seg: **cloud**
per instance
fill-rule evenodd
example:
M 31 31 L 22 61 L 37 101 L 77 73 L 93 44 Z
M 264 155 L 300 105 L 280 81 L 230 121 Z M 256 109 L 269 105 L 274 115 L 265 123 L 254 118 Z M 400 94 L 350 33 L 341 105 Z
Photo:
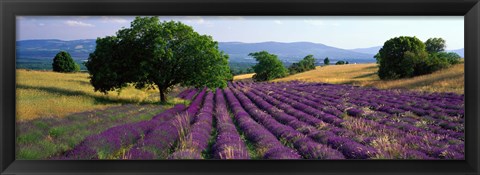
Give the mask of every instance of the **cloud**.
M 302 21 L 310 25 L 317 26 L 335 26 L 333 27 L 341 26 L 341 23 L 337 22 L 338 21 L 328 20 L 318 20 L 306 19 Z
M 102 16 L 102 22 L 107 23 L 111 22 L 112 23 L 117 23 L 121 24 L 123 23 L 127 23 L 131 20 L 124 19 L 126 18 L 118 17 L 106 16 Z
M 185 22 L 188 23 L 204 24 L 206 22 L 202 17 L 198 16 L 189 16 L 185 17 Z
M 85 27 L 94 27 L 94 25 L 92 24 L 86 23 L 79 21 L 69 20 L 64 23 L 68 25 L 68 26 L 72 26 Z
M 274 20 L 274 24 L 275 23 L 280 25 L 284 23 L 283 22 L 279 20 Z
M 219 16 L 216 18 L 220 19 L 225 20 L 244 20 L 246 19 L 242 16 Z
M 169 21 L 169 20 L 178 21 L 192 25 L 192 24 L 203 25 L 212 26 L 213 24 L 211 21 L 207 20 L 203 17 L 199 16 L 176 16 L 172 17 L 161 17 L 160 20 L 164 20 Z
M 318 26 L 324 25 L 324 22 L 319 20 L 303 20 L 304 22 L 311 25 Z
M 41 26 L 45 26 L 45 24 L 44 23 L 40 23 L 37 25 Z

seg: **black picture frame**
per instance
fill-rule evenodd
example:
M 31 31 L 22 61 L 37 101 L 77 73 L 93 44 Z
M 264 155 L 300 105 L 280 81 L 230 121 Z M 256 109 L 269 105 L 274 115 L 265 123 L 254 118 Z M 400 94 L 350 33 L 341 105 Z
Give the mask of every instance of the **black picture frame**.
M 478 59 L 480 55 L 480 5 L 479 0 L 297 0 L 150 0 L 34 0 L 0 0 L 0 24 L 1 28 L 0 65 L 0 174 L 136 174 L 472 174 L 479 174 L 480 170 L 479 119 L 479 90 L 480 65 Z M 437 16 L 457 15 L 465 17 L 465 109 L 466 155 L 464 160 L 344 160 L 340 161 L 324 160 L 226 160 L 146 160 L 138 161 L 128 160 L 124 161 L 104 160 L 92 161 L 76 160 L 67 161 L 53 160 L 15 160 L 15 30 L 15 19 L 16 15 L 129 15 L 251 15 L 281 15 L 289 16 L 305 15 L 372 16 L 376 15 Z

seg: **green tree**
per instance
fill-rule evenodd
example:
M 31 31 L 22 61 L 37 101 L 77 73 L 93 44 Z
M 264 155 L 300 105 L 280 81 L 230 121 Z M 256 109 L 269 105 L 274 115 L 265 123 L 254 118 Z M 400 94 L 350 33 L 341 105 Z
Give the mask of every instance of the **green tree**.
M 433 59 L 431 56 L 428 60 L 427 62 L 427 66 L 428 67 L 422 68 L 427 70 L 429 71 L 423 74 L 426 74 L 431 73 L 436 71 L 450 67 L 451 64 L 448 61 L 446 57 L 438 57 L 438 54 L 436 58 L 434 55 Z
M 75 72 L 79 72 L 80 70 L 80 64 L 75 63 Z
M 254 73 L 253 66 L 248 68 L 247 68 L 245 73 Z
M 308 55 L 305 57 L 297 63 L 293 63 L 289 68 L 289 70 L 290 74 L 294 74 L 307 71 L 310 70 L 315 69 L 315 65 L 316 59 L 312 56 L 314 55 Z
M 76 63 L 74 61 L 69 53 L 65 51 L 60 51 L 60 52 L 56 54 L 56 55 L 53 59 L 52 67 L 54 72 L 76 72 L 80 71 L 80 66 Z
M 343 65 L 348 63 L 342 60 L 339 61 L 338 61 L 334 64 L 337 65 Z
M 422 64 L 423 65 L 418 67 L 419 71 L 420 72 L 416 75 L 421 75 L 430 73 L 443 69 L 450 67 L 453 63 L 454 65 L 457 57 L 459 63 L 460 56 L 454 53 L 452 54 L 444 52 L 439 52 L 437 53 L 428 54 L 428 59 Z
M 460 60 L 461 58 L 457 53 L 453 52 L 437 52 L 439 53 L 435 53 L 431 54 L 433 55 L 440 58 L 445 58 L 448 63 L 451 64 L 451 65 L 460 63 Z
M 328 57 L 327 56 L 324 60 L 324 65 L 329 65 L 330 63 L 330 61 Z
M 234 75 L 234 74 L 230 68 L 228 68 L 228 72 L 226 72 L 227 74 L 225 76 L 225 80 L 228 81 L 233 81 Z M 218 86 L 221 87 L 225 87 L 223 86 Z
M 231 75 L 228 64 L 228 56 L 222 52 L 218 50 L 218 43 L 209 36 L 205 35 L 201 35 L 194 31 L 192 27 L 186 25 L 179 22 L 171 21 L 160 21 L 158 17 L 136 17 L 129 28 L 124 28 L 118 31 L 115 36 L 108 36 L 104 38 L 98 38 L 95 51 L 90 55 L 86 66 L 90 74 L 90 81 L 96 91 L 107 93 L 112 90 L 120 89 L 130 84 L 134 85 L 137 89 L 148 88 L 158 88 L 161 102 L 166 102 L 166 94 L 176 85 L 213 88 L 218 87 L 225 87 L 227 80 L 231 79 Z
M 284 76 L 288 75 L 288 70 L 284 67 L 283 63 L 279 60 L 277 56 L 273 54 L 271 54 L 265 51 L 261 51 L 261 52 L 250 53 L 249 56 L 251 56 L 255 58 L 258 63 L 252 67 L 255 73 L 252 78 L 256 81 L 268 81 L 277 78 L 286 77 Z
M 303 63 L 306 70 L 305 71 L 316 69 L 315 68 L 316 59 L 312 56 L 314 55 L 307 55 L 307 56 L 303 58 L 302 63 Z
M 446 47 L 446 41 L 444 39 L 440 38 L 430 38 L 425 42 L 426 50 L 429 53 L 436 53 L 444 51 Z
M 381 79 L 393 79 L 411 77 L 415 75 L 414 69 L 418 63 L 422 61 L 420 56 L 425 55 L 425 44 L 416 37 L 401 36 L 393 38 L 385 42 L 383 46 L 380 50 L 375 56 L 376 60 L 379 65 L 379 69 L 378 74 Z M 405 56 L 406 51 L 409 53 Z
M 291 75 L 301 72 L 302 69 L 300 64 L 298 63 L 293 63 L 288 69 L 288 70 Z

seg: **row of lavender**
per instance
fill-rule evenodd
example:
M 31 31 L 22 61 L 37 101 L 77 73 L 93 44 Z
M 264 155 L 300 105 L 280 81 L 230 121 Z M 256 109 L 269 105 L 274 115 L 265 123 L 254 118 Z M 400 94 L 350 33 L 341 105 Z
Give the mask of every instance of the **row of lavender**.
M 217 159 L 249 159 L 254 155 L 263 159 L 464 159 L 464 128 L 463 96 L 452 94 L 433 94 L 402 91 L 392 91 L 341 85 L 293 82 L 283 83 L 229 83 L 227 88 L 214 91 L 189 89 L 179 94 L 179 97 L 193 100 L 190 106 L 178 105 L 147 121 L 113 127 L 97 135 L 90 136 L 72 150 L 64 154 L 61 158 L 72 159 L 199 159 L 210 157 Z M 247 141 L 252 147 L 247 148 Z
M 342 85 L 318 84 L 295 82 L 288 83 L 239 83 L 230 85 L 243 90 L 247 95 L 252 92 L 258 95 L 264 94 L 263 98 L 280 108 L 285 113 L 302 118 L 298 118 L 313 125 L 322 130 L 330 131 L 337 135 L 363 145 L 366 150 L 375 150 L 374 154 L 366 154 L 373 158 L 384 158 L 391 159 L 404 158 L 427 159 L 464 159 L 463 108 L 463 95 L 447 94 L 433 94 L 404 91 L 390 91 Z M 392 100 L 399 107 L 399 111 L 392 113 L 385 112 L 381 109 L 392 104 Z M 337 147 L 331 134 L 319 134 L 332 141 L 326 143 L 333 148 Z M 430 110 L 428 114 L 407 110 L 418 108 L 421 101 L 422 110 Z M 376 103 L 381 105 L 363 105 L 358 102 L 367 99 L 375 99 L 376 101 L 370 100 L 371 103 Z M 311 116 L 296 114 L 293 109 L 297 109 L 311 115 Z M 329 125 L 322 124 L 317 121 L 312 121 L 313 117 L 320 119 Z M 354 145 L 351 143 L 339 145 Z M 342 148 L 338 149 L 345 153 Z M 449 125 L 456 125 L 450 128 Z M 308 132 L 313 132 L 310 128 Z

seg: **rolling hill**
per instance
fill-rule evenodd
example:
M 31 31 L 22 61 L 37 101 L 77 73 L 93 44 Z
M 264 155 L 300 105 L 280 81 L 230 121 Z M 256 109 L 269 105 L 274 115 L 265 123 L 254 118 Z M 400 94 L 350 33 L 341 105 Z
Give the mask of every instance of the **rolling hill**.
M 254 59 L 248 56 L 249 53 L 256 52 L 264 50 L 277 55 L 283 62 L 288 63 L 296 62 L 309 54 L 313 54 L 320 62 L 323 58 L 328 57 L 334 62 L 337 60 L 348 60 L 351 62 L 374 62 L 373 54 L 360 53 L 316 43 L 304 42 L 285 43 L 277 42 L 247 43 L 234 42 L 219 42 L 219 49 L 222 50 L 230 56 L 230 62 L 246 62 L 255 63 Z M 87 59 L 89 54 L 94 51 L 96 43 L 95 44 L 95 39 L 87 39 L 83 40 L 73 40 L 69 41 L 55 40 L 27 40 L 17 41 L 16 48 L 18 58 L 17 61 L 24 62 L 30 60 L 35 60 L 39 61 L 47 59 L 49 60 L 53 58 L 55 54 L 62 50 L 67 51 L 71 54 L 74 59 L 78 61 Z
M 295 42 L 291 43 L 273 42 L 250 43 L 232 42 L 219 42 L 219 48 L 228 54 L 229 54 L 232 61 L 245 62 L 252 62 L 254 59 L 248 56 L 249 53 L 256 52 L 264 50 L 274 54 L 278 55 L 280 60 L 287 63 L 297 62 L 302 59 L 306 56 L 310 54 L 314 55 L 320 63 L 325 57 L 329 57 L 331 61 L 343 60 L 347 60 L 351 62 L 375 62 L 372 54 L 361 53 L 357 52 L 334 47 L 329 46 L 322 44 L 307 42 Z
M 89 54 L 93 52 L 96 46 L 95 39 L 87 39 L 85 40 L 74 40 L 70 41 L 54 40 L 25 40 L 16 42 L 16 53 L 19 59 L 51 59 L 60 51 L 66 51 L 70 53 L 74 59 L 78 60 L 87 59 Z
M 360 48 L 354 49 L 350 49 L 350 51 L 352 51 L 362 53 L 375 55 L 382 47 L 383 46 L 374 46 L 376 47 Z
M 289 81 L 296 80 L 308 82 L 320 82 L 336 84 L 349 84 L 361 86 L 374 87 L 382 89 L 407 89 L 419 91 L 436 92 L 453 92 L 459 94 L 464 94 L 464 63 L 458 64 L 446 69 L 435 72 L 431 74 L 423 75 L 415 77 L 395 80 L 380 80 L 377 74 L 378 69 L 378 65 L 374 63 L 370 63 L 368 64 L 358 64 L 340 65 L 322 66 L 324 67 L 317 66 L 315 70 L 305 72 L 296 74 L 282 78 L 273 80 L 275 82 Z M 240 81 L 244 80 L 249 81 L 252 76 L 248 77 L 245 75 L 234 76 L 235 80 Z

